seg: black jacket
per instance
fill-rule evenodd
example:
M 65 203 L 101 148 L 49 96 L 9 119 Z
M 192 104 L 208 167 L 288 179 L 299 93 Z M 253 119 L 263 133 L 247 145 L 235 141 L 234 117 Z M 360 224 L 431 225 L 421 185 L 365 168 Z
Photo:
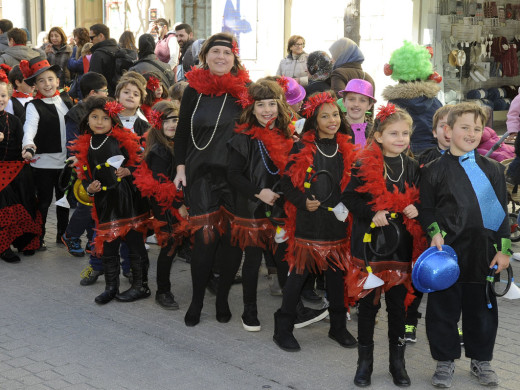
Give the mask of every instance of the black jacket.
M 504 172 L 504 167 L 494 160 L 475 154 L 476 161 L 489 180 L 505 212 L 505 218 L 497 232 L 484 228 L 479 203 L 472 185 L 464 169 L 459 162 L 459 158 L 447 152 L 439 158 L 425 166 L 421 171 L 419 220 L 425 232 L 433 222 L 437 222 L 440 230 L 446 233 L 444 240 L 445 244 L 452 246 L 457 254 L 460 271 L 459 282 L 485 283 L 485 278 L 489 271 L 489 264 L 496 253 L 494 244 L 501 244 L 501 238 L 510 238 L 510 229 L 507 206 L 507 196 Z
M 116 86 L 115 63 L 116 58 L 115 55 L 118 49 L 117 41 L 111 38 L 93 45 L 91 49 L 92 54 L 89 71 L 99 73 L 105 76 L 107 80 L 109 93 L 110 96 L 114 96 Z

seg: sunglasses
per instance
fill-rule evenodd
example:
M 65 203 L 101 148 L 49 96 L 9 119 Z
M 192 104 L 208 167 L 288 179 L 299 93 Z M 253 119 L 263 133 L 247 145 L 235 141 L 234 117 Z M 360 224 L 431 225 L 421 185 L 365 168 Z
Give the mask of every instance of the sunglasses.
M 95 37 L 99 35 L 100 34 L 97 34 L 93 36 L 89 36 L 90 40 L 92 41 Z

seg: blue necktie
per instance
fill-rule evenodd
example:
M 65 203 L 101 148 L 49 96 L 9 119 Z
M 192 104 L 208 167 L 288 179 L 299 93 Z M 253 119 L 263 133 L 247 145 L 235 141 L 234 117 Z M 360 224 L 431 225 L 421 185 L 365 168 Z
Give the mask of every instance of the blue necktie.
M 506 216 L 502 206 L 498 199 L 492 186 L 489 180 L 485 174 L 475 161 L 475 152 L 474 150 L 459 157 L 459 162 L 464 169 L 471 183 L 477 197 L 481 212 L 483 223 L 485 228 L 495 231 L 499 229 Z

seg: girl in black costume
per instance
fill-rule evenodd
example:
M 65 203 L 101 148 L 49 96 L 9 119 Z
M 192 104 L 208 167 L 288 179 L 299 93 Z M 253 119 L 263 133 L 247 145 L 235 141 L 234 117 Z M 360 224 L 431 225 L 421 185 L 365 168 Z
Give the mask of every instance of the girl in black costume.
M 216 259 L 220 259 L 220 274 L 216 306 L 216 317 L 219 322 L 229 322 L 231 315 L 228 303 L 228 294 L 241 261 L 242 251 L 230 244 L 229 225 L 235 205 L 235 194 L 227 178 L 228 153 L 227 142 L 234 133 L 235 123 L 242 109 L 236 102 L 247 91 L 246 84 L 250 82 L 248 73 L 241 64 L 238 57 L 238 46 L 234 37 L 227 33 L 218 33 L 205 40 L 200 53 L 200 67 L 185 74 L 189 84 L 184 93 L 180 110 L 178 127 L 175 137 L 174 149 L 177 166 L 177 174 L 174 182 L 177 187 L 181 184 L 185 187 L 185 198 L 189 213 L 189 230 L 195 236 L 191 264 L 191 269 L 193 292 L 191 304 L 185 316 L 185 324 L 190 327 L 199 324 L 206 286 Z
M 92 97 L 86 101 L 87 114 L 80 124 L 81 135 L 73 147 L 77 154 L 79 175 L 87 192 L 94 197 L 93 217 L 96 222 L 96 233 L 95 246 L 97 253 L 101 252 L 106 284 L 106 290 L 94 300 L 99 304 L 106 304 L 115 297 L 119 300 L 127 302 L 147 297 L 151 294 L 147 284 L 147 269 L 143 264 L 141 253 L 145 252 L 143 236 L 149 216 L 149 207 L 133 183 L 131 173 L 141 160 L 140 152 L 139 137 L 122 126 L 117 114 L 124 108 L 116 102 L 110 102 L 105 97 Z M 126 242 L 129 248 L 133 281 L 130 289 L 119 295 L 119 247 L 122 240 Z M 124 156 L 124 161 L 118 169 L 106 163 L 108 158 L 120 155 Z
M 349 297 L 359 300 L 358 331 L 358 366 L 354 381 L 357 386 L 370 386 L 373 361 L 373 338 L 376 315 L 380 307 L 381 292 L 385 292 L 388 317 L 388 328 L 390 359 L 390 372 L 396 386 L 410 386 L 410 380 L 405 369 L 404 352 L 405 348 L 404 337 L 405 307 L 413 297 L 411 283 L 411 263 L 426 247 L 425 235 L 415 218 L 419 215 L 415 204 L 418 200 L 418 190 L 419 168 L 418 163 L 406 154 L 409 146 L 412 126 L 412 119 L 405 111 L 390 104 L 379 111 L 375 122 L 375 130 L 371 136 L 372 142 L 360 153 L 358 162 L 352 170 L 352 178 L 343 196 L 344 201 L 353 216 L 353 223 L 351 241 L 351 253 L 347 281 Z M 382 227 L 382 234 L 377 238 L 372 234 L 375 245 L 382 244 L 380 238 L 389 237 L 396 240 L 394 226 L 399 230 L 399 244 L 393 253 L 386 256 L 377 256 L 364 246 L 369 228 Z M 385 282 L 381 287 L 363 289 L 370 270 L 365 268 L 365 253 L 374 274 Z M 401 214 L 389 227 L 388 214 L 394 212 Z M 374 250 L 379 253 L 385 252 L 382 246 Z
M 301 141 L 294 144 L 285 173 L 282 178 L 282 190 L 287 200 L 285 208 L 288 218 L 285 226 L 289 237 L 288 244 L 287 259 L 291 271 L 284 287 L 282 307 L 275 313 L 275 331 L 273 339 L 280 348 L 287 351 L 297 351 L 301 348 L 293 335 L 293 330 L 296 308 L 301 289 L 309 271 L 325 273 L 327 291 L 329 302 L 330 326 L 329 337 L 344 347 L 350 348 L 356 346 L 356 341 L 346 328 L 346 311 L 344 303 L 344 273 L 346 269 L 349 240 L 347 232 L 348 222 L 339 221 L 327 207 L 335 207 L 339 203 L 341 194 L 350 179 L 350 168 L 355 160 L 354 146 L 350 141 L 350 136 L 346 135 L 347 125 L 334 96 L 327 91 L 310 97 L 304 107 L 303 113 L 307 118 L 302 133 Z M 331 175 L 316 177 L 312 179 L 310 175 L 325 169 Z M 327 194 L 331 194 L 322 205 L 318 199 L 324 199 Z M 313 194 L 307 193 L 310 187 Z
M 250 85 L 248 89 L 248 98 L 243 101 L 245 108 L 235 129 L 237 134 L 229 141 L 229 156 L 228 179 L 236 191 L 237 198 L 233 220 L 231 224 L 231 242 L 245 251 L 245 258 L 242 270 L 242 278 L 244 310 L 242 320 L 244 329 L 250 331 L 260 331 L 261 327 L 257 317 L 257 294 L 258 274 L 263 250 L 273 251 L 275 247 L 274 239 L 276 227 L 267 219 L 265 204 L 273 206 L 280 196 L 272 190 L 280 178 L 280 173 L 285 167 L 289 153 L 293 145 L 290 109 L 286 102 L 283 89 L 274 81 L 262 80 Z M 281 244 L 277 251 L 279 264 L 285 252 L 286 244 Z M 283 278 L 287 273 L 287 269 L 280 269 L 279 275 Z
M 30 166 L 22 160 L 22 150 L 23 128 L 19 119 L 5 111 L 12 89 L 6 74 L 11 68 L 2 63 L 0 70 L 0 257 L 7 262 L 19 262 L 20 258 L 10 249 L 11 244 L 26 255 L 31 255 L 40 247 L 41 221 L 41 216 L 36 207 L 35 191 Z
M 177 191 L 173 183 L 175 168 L 175 158 L 173 152 L 173 141 L 178 121 L 178 104 L 164 100 L 155 104 L 149 114 L 152 127 L 148 134 L 144 156 L 144 160 L 133 174 L 135 178 L 135 184 L 143 196 L 149 197 L 154 218 L 153 227 L 158 243 L 161 248 L 157 261 L 157 284 L 158 288 L 155 298 L 156 302 L 165 309 L 176 310 L 179 306 L 171 292 L 170 271 L 177 249 L 178 245 L 182 243 L 184 222 L 187 215 L 186 207 L 182 203 L 182 191 Z

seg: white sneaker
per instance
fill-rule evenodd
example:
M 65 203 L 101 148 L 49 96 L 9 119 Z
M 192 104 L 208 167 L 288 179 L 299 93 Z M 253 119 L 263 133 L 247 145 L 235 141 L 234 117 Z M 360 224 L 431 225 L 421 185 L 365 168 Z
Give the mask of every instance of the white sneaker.
M 520 261 L 520 252 L 514 252 L 511 257 L 511 259 L 518 261 Z

